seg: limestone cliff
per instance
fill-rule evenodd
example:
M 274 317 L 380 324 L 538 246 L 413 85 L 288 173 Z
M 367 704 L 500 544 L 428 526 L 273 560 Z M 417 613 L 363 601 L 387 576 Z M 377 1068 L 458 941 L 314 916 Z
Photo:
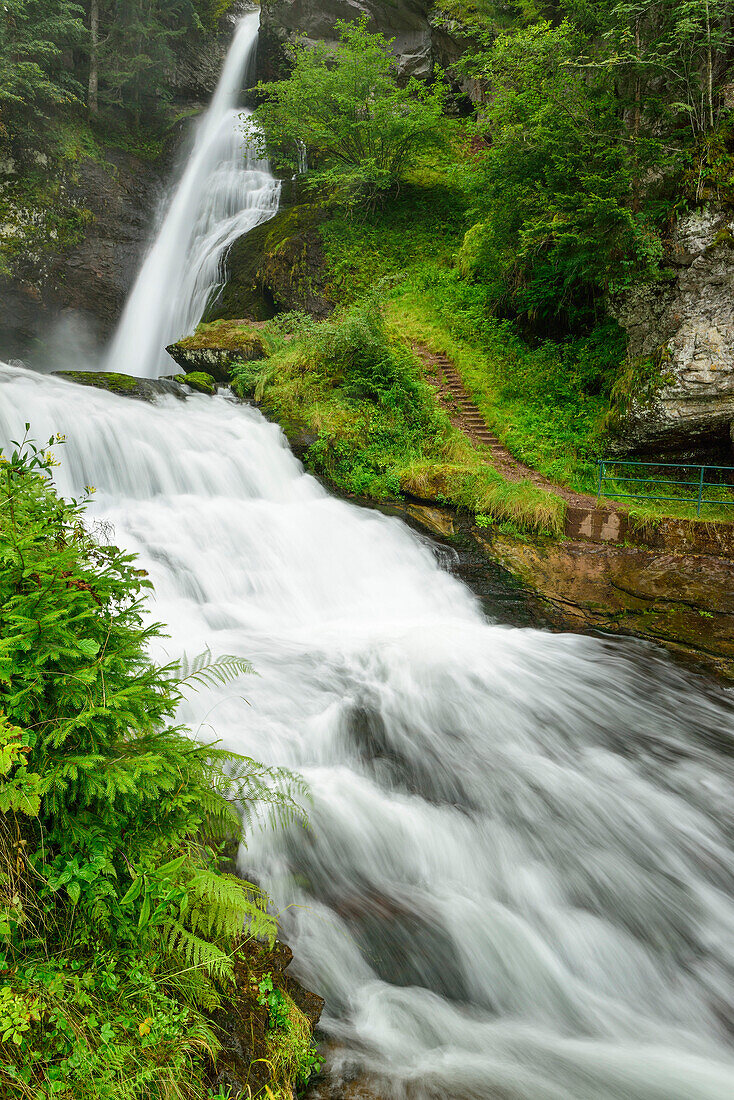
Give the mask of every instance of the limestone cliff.
M 629 336 L 628 369 L 617 394 L 618 403 L 613 422 L 613 450 L 643 453 L 681 453 L 710 450 L 729 451 L 734 415 L 734 212 L 729 208 L 711 207 L 688 214 L 679 221 L 673 236 L 669 258 L 674 272 L 668 282 L 640 285 L 612 302 L 612 311 Z

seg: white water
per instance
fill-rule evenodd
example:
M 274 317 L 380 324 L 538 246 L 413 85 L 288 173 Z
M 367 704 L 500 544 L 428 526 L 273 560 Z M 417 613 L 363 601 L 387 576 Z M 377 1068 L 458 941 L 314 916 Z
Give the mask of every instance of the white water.
M 146 405 L 20 370 L 0 369 L 0 442 L 17 436 L 28 419 L 37 438 L 67 432 L 58 484 L 68 495 L 95 483 L 94 516 L 113 525 L 115 541 L 137 552 L 156 585 L 155 616 L 170 625 L 169 655 L 211 650 L 248 656 L 260 674 L 238 689 L 196 699 L 189 716 L 195 728 L 259 759 L 300 769 L 313 787 L 312 831 L 255 835 L 241 865 L 271 888 L 304 981 L 327 997 L 326 1027 L 340 1048 L 335 1062 L 352 1060 L 379 1076 L 378 1096 L 425 1100 L 730 1100 L 734 1093 L 734 906 L 732 714 L 731 705 L 646 645 L 493 626 L 468 590 L 440 569 L 429 547 L 398 522 L 331 499 L 290 454 L 279 431 L 256 412 L 219 397 Z
M 197 126 L 193 148 L 181 177 L 172 189 L 162 223 L 128 300 L 105 364 L 105 369 L 145 377 L 157 377 L 176 369 L 164 350 L 167 345 L 193 330 L 221 284 L 222 264 L 229 248 L 237 239 L 277 212 L 281 184 L 272 177 L 267 162 L 259 159 L 245 143 L 241 119 L 251 113 L 238 107 L 238 100 L 256 51 L 260 11 L 254 11 L 240 20 L 215 94 L 209 107 Z

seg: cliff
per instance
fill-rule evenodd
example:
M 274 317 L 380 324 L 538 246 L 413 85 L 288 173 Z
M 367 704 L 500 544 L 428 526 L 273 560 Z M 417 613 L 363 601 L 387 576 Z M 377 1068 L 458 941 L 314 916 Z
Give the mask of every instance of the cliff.
M 323 0 L 264 0 L 261 9 L 261 31 L 258 55 L 258 78 L 262 80 L 282 79 L 288 72 L 288 50 L 299 38 L 314 44 L 319 41 L 336 43 L 335 23 L 339 20 L 352 21 L 367 17 L 370 29 L 394 40 L 392 48 L 397 58 L 401 77 L 430 78 L 436 64 L 448 70 L 459 57 L 467 38 L 467 32 L 459 22 L 432 13 L 431 0 Z M 466 83 L 460 89 L 473 97 L 479 91 Z
M 734 418 L 734 212 L 729 208 L 713 206 L 687 214 L 678 222 L 672 238 L 669 261 L 672 272 L 667 282 L 638 285 L 611 303 L 611 310 L 629 336 L 627 371 L 617 390 L 617 403 L 612 422 L 612 450 L 619 452 L 651 453 L 717 451 L 726 455 L 730 451 Z

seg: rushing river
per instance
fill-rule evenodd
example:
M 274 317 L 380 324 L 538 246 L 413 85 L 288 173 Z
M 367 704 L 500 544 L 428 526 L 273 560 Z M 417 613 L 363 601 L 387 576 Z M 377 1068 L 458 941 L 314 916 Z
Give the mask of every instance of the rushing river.
M 378 1097 L 411 1100 L 731 1100 L 734 1095 L 734 710 L 729 695 L 687 675 L 651 646 L 507 627 L 488 618 L 471 592 L 444 569 L 429 544 L 396 520 L 333 499 L 296 462 L 279 430 L 255 411 L 219 395 L 145 404 L 14 367 L 0 368 L 0 446 L 22 435 L 27 420 L 36 439 L 66 433 L 57 480 L 62 493 L 78 496 L 87 483 L 98 488 L 90 511 L 102 534 L 137 553 L 155 584 L 154 617 L 166 623 L 171 636 L 156 656 L 212 652 L 248 656 L 259 674 L 240 687 L 197 695 L 185 715 L 197 735 L 304 774 L 312 789 L 311 828 L 253 834 L 241 868 L 269 888 L 302 979 L 328 1001 L 323 1024 L 333 1043 L 335 1071 L 352 1066 L 372 1073 Z M 247 16 L 238 30 L 222 79 L 125 312 L 108 364 L 134 374 L 158 374 L 163 344 L 196 322 L 215 287 L 227 243 L 277 210 L 278 189 L 265 164 L 242 158 L 235 103 L 257 37 L 256 17 Z
M 326 1029 L 349 1054 L 385 1077 L 384 1096 L 505 1100 L 730 1100 L 734 1093 L 734 900 L 732 710 L 727 701 L 645 644 L 509 628 L 487 620 L 471 592 L 440 567 L 429 546 L 399 522 L 331 498 L 291 455 L 280 432 L 257 412 L 220 397 L 164 398 L 155 407 L 10 367 L 0 370 L 0 441 L 17 435 L 28 418 L 37 438 L 67 433 L 58 485 L 68 495 L 95 484 L 93 515 L 141 558 L 156 587 L 154 615 L 169 626 L 168 655 L 204 650 L 249 656 L 259 673 L 240 688 L 195 697 L 188 717 L 199 735 L 303 773 L 312 789 L 311 830 L 253 835 L 242 864 L 271 890 L 304 981 L 327 998 Z

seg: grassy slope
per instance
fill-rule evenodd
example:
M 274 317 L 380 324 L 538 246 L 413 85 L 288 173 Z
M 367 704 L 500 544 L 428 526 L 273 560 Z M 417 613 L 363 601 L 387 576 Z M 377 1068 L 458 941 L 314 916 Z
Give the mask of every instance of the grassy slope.
M 461 160 L 472 155 L 456 129 L 450 150 L 420 165 L 407 180 L 399 197 L 373 216 L 363 220 L 332 217 L 321 226 L 331 298 L 340 305 L 353 303 L 372 291 L 381 298 L 391 337 L 399 341 L 418 340 L 435 352 L 444 352 L 455 364 L 467 388 L 488 423 L 515 457 L 560 485 L 582 492 L 596 494 L 599 458 L 605 451 L 605 424 L 610 414 L 610 396 L 625 368 L 625 336 L 614 321 L 604 320 L 590 334 L 565 340 L 528 343 L 510 322 L 493 317 L 485 289 L 461 277 L 454 260 L 473 218 L 461 182 Z M 671 501 L 662 503 L 636 502 L 633 510 L 645 518 L 666 515 L 695 518 L 695 506 Z M 731 509 L 712 506 L 703 510 L 702 518 L 731 520 Z M 674 487 L 665 492 L 683 496 L 691 490 Z M 641 489 L 654 495 L 656 488 L 647 484 Z M 401 486 L 408 490 L 408 480 L 401 478 Z

